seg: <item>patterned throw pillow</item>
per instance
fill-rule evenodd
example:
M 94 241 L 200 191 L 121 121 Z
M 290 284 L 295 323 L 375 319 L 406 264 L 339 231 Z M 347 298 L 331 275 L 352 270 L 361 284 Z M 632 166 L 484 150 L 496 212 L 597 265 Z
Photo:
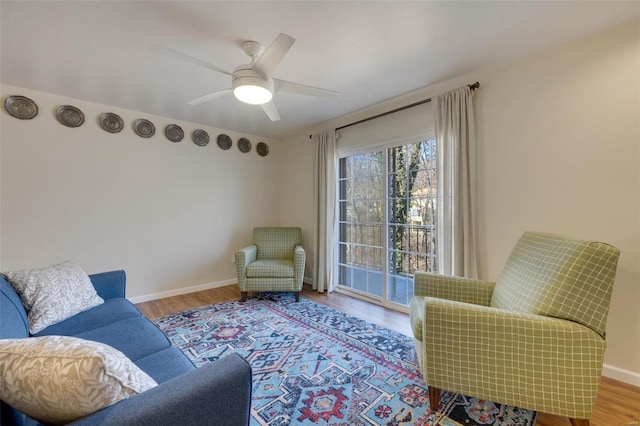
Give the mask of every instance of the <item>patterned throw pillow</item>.
M 87 274 L 78 266 L 69 261 L 58 264 L 34 270 L 22 270 L 4 273 L 6 278 L 18 294 L 28 314 L 29 327 L 31 334 L 37 333 L 49 326 L 71 317 L 78 313 L 101 304 L 105 301 L 98 296 Z
M 45 423 L 63 424 L 76 420 L 131 396 L 157 386 L 156 382 L 119 351 L 105 344 L 73 337 L 59 336 L 47 336 L 17 339 L 0 339 L 0 399 L 31 417 Z

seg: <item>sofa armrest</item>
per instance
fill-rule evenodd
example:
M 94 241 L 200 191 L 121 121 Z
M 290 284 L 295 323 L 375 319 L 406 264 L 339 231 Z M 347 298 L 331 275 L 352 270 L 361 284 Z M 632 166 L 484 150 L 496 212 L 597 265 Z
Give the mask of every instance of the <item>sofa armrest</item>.
M 423 272 L 416 272 L 414 280 L 415 286 L 415 296 L 428 297 L 437 298 L 486 306 L 490 305 L 491 300 L 495 283 L 491 282 L 459 277 L 440 275 Z
M 257 255 L 257 245 L 252 245 L 239 250 L 235 254 L 235 261 L 237 273 L 238 283 L 239 287 L 241 291 L 247 291 L 247 284 L 246 269 L 247 265 L 256 261 Z
M 248 426 L 250 417 L 252 378 L 251 367 L 245 359 L 234 353 L 219 360 L 205 365 L 161 384 L 154 388 L 126 399 L 116 404 L 76 421 L 72 425 L 109 426 L 133 425 L 140 426 L 171 425 L 204 425 L 229 426 Z
M 121 298 L 125 298 L 126 286 L 126 275 L 124 270 L 118 270 L 112 271 L 88 275 L 98 295 L 104 299 Z

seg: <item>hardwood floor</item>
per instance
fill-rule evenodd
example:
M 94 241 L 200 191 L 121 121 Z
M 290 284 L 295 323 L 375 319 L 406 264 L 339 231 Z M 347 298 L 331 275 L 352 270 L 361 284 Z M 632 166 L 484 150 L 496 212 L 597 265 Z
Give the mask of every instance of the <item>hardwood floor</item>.
M 598 397 L 591 421 L 591 426 L 640 426 L 640 388 L 608 378 L 602 377 Z M 301 297 L 397 331 L 410 336 L 411 332 L 408 315 L 338 293 L 322 294 L 313 291 L 305 285 Z M 236 285 L 231 285 L 220 288 L 141 303 L 137 305 L 143 314 L 149 318 L 156 318 L 215 303 L 240 299 L 240 293 Z M 571 422 L 566 418 L 540 412 L 536 425 L 541 426 L 569 426 Z

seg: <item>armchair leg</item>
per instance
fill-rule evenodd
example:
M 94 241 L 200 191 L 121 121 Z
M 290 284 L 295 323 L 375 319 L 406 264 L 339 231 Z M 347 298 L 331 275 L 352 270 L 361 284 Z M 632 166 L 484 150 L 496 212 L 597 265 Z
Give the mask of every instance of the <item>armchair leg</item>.
M 300 298 L 300 292 L 294 292 L 295 297 L 295 301 L 298 302 L 299 302 Z
M 438 411 L 440 399 L 441 390 L 438 388 L 431 386 L 428 387 L 429 391 L 430 407 L 433 412 L 434 412 Z
M 241 292 L 241 302 L 246 302 L 247 298 L 247 296 L 248 292 Z
M 571 418 L 569 419 L 572 426 L 589 426 L 590 424 L 589 420 L 587 419 L 575 419 Z

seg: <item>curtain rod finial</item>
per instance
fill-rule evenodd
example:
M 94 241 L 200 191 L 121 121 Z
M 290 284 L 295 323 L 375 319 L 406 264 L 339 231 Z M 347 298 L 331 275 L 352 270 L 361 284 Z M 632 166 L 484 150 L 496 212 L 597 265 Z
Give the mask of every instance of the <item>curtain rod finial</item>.
M 480 87 L 480 83 L 477 81 L 474 83 L 469 85 L 469 88 L 472 90 L 478 89 Z

